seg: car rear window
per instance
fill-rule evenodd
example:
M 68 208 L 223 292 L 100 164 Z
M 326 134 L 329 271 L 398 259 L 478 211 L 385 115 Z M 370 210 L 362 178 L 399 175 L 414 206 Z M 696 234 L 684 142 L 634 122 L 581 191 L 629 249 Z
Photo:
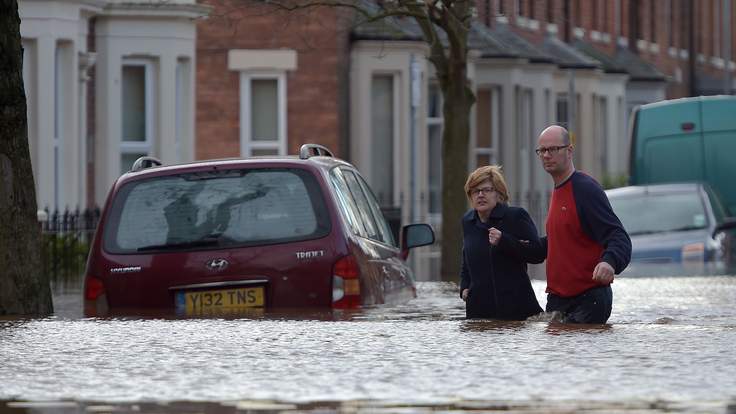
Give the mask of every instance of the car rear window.
M 630 235 L 650 234 L 664 232 L 693 230 L 706 228 L 708 224 L 706 213 L 702 199 L 696 191 L 687 193 L 650 193 L 631 196 L 609 197 L 613 209 Z
M 330 232 L 330 222 L 321 191 L 316 179 L 307 171 L 299 169 L 268 169 L 220 170 L 160 177 L 132 182 L 123 186 L 114 199 L 110 216 L 105 228 L 104 239 L 106 250 L 115 253 L 129 253 L 145 251 L 165 251 L 216 248 L 270 244 L 297 241 L 323 237 Z

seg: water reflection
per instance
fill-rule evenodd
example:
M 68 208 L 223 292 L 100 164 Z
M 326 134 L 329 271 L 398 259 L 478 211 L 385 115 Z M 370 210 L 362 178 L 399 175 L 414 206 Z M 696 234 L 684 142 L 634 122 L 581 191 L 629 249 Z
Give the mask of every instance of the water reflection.
M 130 310 L 99 318 L 85 318 L 81 313 L 81 286 L 54 290 L 56 314 L 44 319 L 0 319 L 0 400 L 15 400 L 15 405 L 0 404 L 0 412 L 209 412 L 344 411 L 357 412 L 478 411 L 561 412 L 594 410 L 658 412 L 688 411 L 725 413 L 736 398 L 736 352 L 736 277 L 620 279 L 614 283 L 614 309 L 608 324 L 587 326 L 559 324 L 548 313 L 526 321 L 465 320 L 464 304 L 458 297 L 456 284 L 421 282 L 418 298 L 402 305 L 370 308 L 358 311 L 293 310 L 264 311 L 243 315 L 208 315 L 187 319 L 173 313 Z M 542 307 L 546 303 L 543 281 L 532 282 Z M 43 408 L 39 402 L 61 401 L 70 407 Z
M 517 331 L 524 328 L 527 323 L 526 321 L 514 321 L 480 320 L 466 320 L 460 323 L 460 331 L 468 333 L 471 332 L 494 332 L 507 333 L 513 331 Z

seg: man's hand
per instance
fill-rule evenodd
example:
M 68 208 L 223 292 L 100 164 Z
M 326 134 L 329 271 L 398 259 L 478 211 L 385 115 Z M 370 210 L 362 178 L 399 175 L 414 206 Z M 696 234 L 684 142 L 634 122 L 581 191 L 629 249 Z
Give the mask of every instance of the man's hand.
M 614 270 L 611 265 L 606 262 L 602 261 L 596 266 L 594 270 L 592 279 L 597 282 L 605 284 L 609 284 L 613 282 L 614 278 Z
M 469 289 L 463 289 L 461 295 L 463 301 L 467 301 L 467 298 L 469 293 Z
M 494 227 L 489 228 L 489 243 L 494 246 L 498 245 L 502 235 L 502 232 Z

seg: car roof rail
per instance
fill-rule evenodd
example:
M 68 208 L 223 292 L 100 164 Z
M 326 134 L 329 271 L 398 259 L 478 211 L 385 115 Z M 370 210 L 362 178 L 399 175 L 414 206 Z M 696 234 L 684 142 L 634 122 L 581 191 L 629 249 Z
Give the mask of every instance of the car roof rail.
M 317 144 L 305 144 L 300 147 L 299 156 L 300 159 L 307 159 L 313 156 L 325 156 L 334 157 L 333 153 L 329 149 L 324 146 Z
M 162 162 L 158 159 L 154 157 L 146 156 L 142 156 L 137 159 L 133 164 L 129 172 L 136 172 L 144 169 L 162 165 Z

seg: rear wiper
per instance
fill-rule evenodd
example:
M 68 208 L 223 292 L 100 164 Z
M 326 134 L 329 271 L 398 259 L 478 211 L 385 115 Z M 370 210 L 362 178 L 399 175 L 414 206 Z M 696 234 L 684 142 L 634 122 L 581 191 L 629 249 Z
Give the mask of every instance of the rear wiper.
M 173 250 L 187 248 L 200 247 L 218 245 L 220 242 L 220 236 L 207 236 L 201 239 L 181 242 L 161 244 L 155 245 L 150 245 L 138 248 L 137 251 L 166 250 Z

